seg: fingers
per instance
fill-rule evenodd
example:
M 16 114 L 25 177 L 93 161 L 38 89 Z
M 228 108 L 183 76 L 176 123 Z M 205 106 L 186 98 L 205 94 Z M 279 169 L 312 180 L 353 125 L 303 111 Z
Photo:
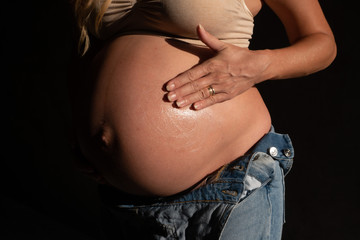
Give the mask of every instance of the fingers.
M 190 94 L 185 97 L 180 99 L 175 102 L 177 106 L 181 108 L 206 99 L 211 98 L 214 100 L 214 97 L 217 91 L 217 86 L 213 85 L 210 86 L 207 86 L 194 93 Z M 195 104 L 194 107 L 196 110 Z
M 207 75 L 214 70 L 214 67 L 212 63 L 208 62 L 204 62 L 204 63 L 197 66 L 182 73 L 167 83 L 166 88 L 167 91 L 172 91 L 185 85 L 190 83 L 194 83 L 197 80 Z
M 229 87 L 232 86 L 228 83 L 223 84 L 212 84 L 205 87 L 196 92 L 190 94 L 175 101 L 176 107 L 183 108 L 188 106 L 192 106 L 194 110 L 199 110 L 207 107 L 212 105 L 216 103 L 220 103 L 231 99 L 238 94 Z
M 189 84 L 182 87 L 179 91 L 185 91 L 182 92 L 183 96 L 178 98 L 174 101 L 177 107 L 182 108 L 191 105 L 195 110 L 199 110 L 207 107 L 217 103 L 223 102 L 229 100 L 242 93 L 253 86 L 250 82 L 242 81 L 237 80 L 233 77 L 226 74 L 213 74 L 206 77 L 200 81 L 203 83 L 197 85 L 198 89 L 197 91 L 194 91 L 193 87 Z M 171 94 L 172 92 L 168 93 Z
M 208 86 L 216 81 L 214 74 L 209 74 L 205 76 L 200 78 L 195 81 L 186 82 L 186 80 L 184 80 L 185 84 L 173 91 L 168 93 L 168 100 L 172 102 L 173 102 L 181 98 L 190 94 L 199 92 L 200 91 L 204 88 Z
M 229 92 L 228 82 L 233 83 L 233 81 L 228 81 L 231 74 L 227 73 L 227 67 L 226 62 L 219 60 L 215 57 L 214 57 L 182 73 L 167 83 L 166 90 L 169 92 L 167 97 L 170 102 L 175 102 L 177 106 L 181 108 L 191 105 L 197 110 L 207 107 L 216 103 L 225 101 L 230 99 L 228 92 Z M 216 52 L 219 52 L 226 49 L 227 45 L 209 33 L 199 24 L 197 31 L 200 40 L 212 50 Z M 208 89 L 211 85 L 216 94 Z
M 195 110 L 200 110 L 215 104 L 216 103 L 220 103 L 230 99 L 230 98 L 227 94 L 223 93 L 220 93 L 213 96 L 211 96 L 201 101 L 196 102 L 193 106 Z
M 168 82 L 166 86 L 167 91 L 172 91 L 188 83 L 193 82 L 200 78 L 205 76 L 210 73 L 215 71 L 218 68 L 214 62 L 210 61 L 205 61 L 205 62 L 179 75 L 175 78 Z M 197 32 L 200 39 L 203 42 L 211 49 L 216 52 L 224 50 L 226 48 L 226 44 L 221 41 L 214 36 L 209 33 L 200 25 L 197 28 Z
M 216 52 L 224 50 L 226 48 L 226 44 L 225 44 L 217 38 L 209 33 L 209 31 L 208 33 L 200 23 L 197 28 L 197 32 L 199 39 L 211 49 Z

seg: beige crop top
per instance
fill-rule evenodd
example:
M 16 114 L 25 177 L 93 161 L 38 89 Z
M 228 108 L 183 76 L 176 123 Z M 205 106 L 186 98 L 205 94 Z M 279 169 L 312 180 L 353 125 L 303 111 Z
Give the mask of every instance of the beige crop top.
M 243 0 L 112 0 L 112 1 L 103 18 L 102 24 L 100 28 L 100 38 L 105 39 L 119 35 L 140 34 L 149 34 L 163 36 L 173 38 L 193 44 L 205 45 L 198 39 L 196 32 L 196 28 L 198 24 L 202 24 L 206 30 L 220 39 L 225 42 L 237 45 L 241 47 L 248 47 L 253 31 L 253 17 Z

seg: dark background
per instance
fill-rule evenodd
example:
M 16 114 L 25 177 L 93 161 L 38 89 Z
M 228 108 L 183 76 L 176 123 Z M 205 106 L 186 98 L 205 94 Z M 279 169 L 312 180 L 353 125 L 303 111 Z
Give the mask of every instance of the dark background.
M 66 1 L 53 0 L 49 1 L 3 1 L 1 8 L 1 77 L 2 117 L 5 121 L 2 132 L 0 208 L 0 239 L 63 239 L 67 238 L 88 239 L 103 239 L 101 228 L 99 203 L 96 184 L 80 174 L 74 167 L 68 141 L 68 130 L 71 124 L 67 87 L 67 82 L 74 46 L 74 36 L 72 30 L 72 21 Z M 277 132 L 290 133 L 296 150 L 294 167 L 287 177 L 286 207 L 287 211 L 287 222 L 284 229 L 283 240 L 306 239 L 360 239 L 359 224 L 359 194 L 358 163 L 360 159 L 358 149 L 359 95 L 358 91 L 359 67 L 358 20 L 349 1 L 320 0 L 327 18 L 334 32 L 338 46 L 338 57 L 328 69 L 307 77 L 262 83 L 258 86 L 271 113 Z M 251 48 L 277 48 L 287 45 L 284 30 L 278 20 L 266 6 L 255 19 L 256 26 Z

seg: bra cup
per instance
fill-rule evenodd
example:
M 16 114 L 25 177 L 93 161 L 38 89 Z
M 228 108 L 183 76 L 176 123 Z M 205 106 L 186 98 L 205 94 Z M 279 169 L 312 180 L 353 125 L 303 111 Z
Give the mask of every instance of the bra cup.
M 190 43 L 203 45 L 198 39 L 196 32 L 196 28 L 200 23 L 204 26 L 206 30 L 223 41 L 244 47 L 248 47 L 253 31 L 253 17 L 244 0 L 164 0 L 112 0 L 111 4 L 104 15 L 100 32 L 100 38 L 106 39 L 115 35 L 122 35 L 135 33 L 154 34 L 172 37 Z

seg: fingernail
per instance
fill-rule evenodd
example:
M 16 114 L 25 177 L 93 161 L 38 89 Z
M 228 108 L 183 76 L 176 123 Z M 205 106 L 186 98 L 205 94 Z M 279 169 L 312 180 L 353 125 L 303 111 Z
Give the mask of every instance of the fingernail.
M 201 104 L 198 104 L 196 102 L 193 106 L 195 110 L 198 110 L 201 106 Z
M 167 97 L 168 97 L 168 100 L 172 102 L 173 101 L 176 99 L 176 93 L 174 92 L 170 92 L 172 93 L 169 93 Z
M 173 83 L 171 83 L 166 86 L 167 91 L 170 91 L 174 90 L 175 86 L 175 84 Z
M 183 107 L 185 104 L 185 100 L 178 100 L 180 101 L 176 101 L 176 105 L 179 107 Z

